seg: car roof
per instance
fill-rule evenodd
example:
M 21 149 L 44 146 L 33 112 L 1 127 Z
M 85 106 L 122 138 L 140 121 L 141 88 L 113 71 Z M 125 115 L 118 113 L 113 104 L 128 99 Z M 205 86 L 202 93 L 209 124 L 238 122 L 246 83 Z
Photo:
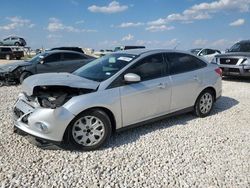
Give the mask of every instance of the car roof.
M 83 55 L 83 53 L 78 52 L 70 50 L 51 50 L 53 51 L 48 50 L 48 51 L 45 52 L 52 54 L 53 53 L 72 53 L 79 54 Z
M 120 54 L 125 54 L 140 55 L 144 54 L 157 53 L 172 53 L 170 52 L 174 53 L 172 52 L 183 53 L 190 54 L 190 52 L 186 51 L 179 50 L 169 49 L 130 49 L 132 50 L 127 50 L 115 52 L 113 53 Z
M 238 42 L 236 43 L 250 43 L 250 40 L 243 40 Z

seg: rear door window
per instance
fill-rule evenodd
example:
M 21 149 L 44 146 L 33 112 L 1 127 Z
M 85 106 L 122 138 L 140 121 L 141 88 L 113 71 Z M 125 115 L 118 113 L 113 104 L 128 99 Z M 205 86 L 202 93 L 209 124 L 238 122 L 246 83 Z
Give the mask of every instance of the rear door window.
M 210 55 L 215 53 L 215 50 L 209 49 L 207 49 L 207 55 Z
M 199 69 L 207 66 L 207 64 L 201 60 L 195 57 L 188 54 L 180 53 L 167 53 L 167 58 L 169 65 L 169 71 L 171 75 L 183 73 Z
M 85 57 L 79 54 L 71 53 L 64 53 L 63 56 L 63 60 L 66 61 L 74 60 L 87 59 Z

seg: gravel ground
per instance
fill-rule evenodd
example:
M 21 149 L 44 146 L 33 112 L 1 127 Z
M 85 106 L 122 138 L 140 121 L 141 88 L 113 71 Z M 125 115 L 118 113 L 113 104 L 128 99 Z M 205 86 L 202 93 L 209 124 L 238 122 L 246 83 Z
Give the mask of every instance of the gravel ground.
M 250 115 L 250 82 L 239 80 L 225 80 L 223 84 L 223 95 L 216 104 L 211 116 L 201 119 L 189 114 L 174 117 L 152 124 L 147 125 L 124 132 L 115 134 L 107 145 L 98 151 L 87 152 L 71 151 L 56 149 L 45 150 L 32 145 L 27 138 L 14 134 L 12 130 L 11 108 L 21 87 L 4 87 L 0 88 L 0 167 L 0 187 L 115 187 L 237 187 L 250 187 Z
M 0 65 L 6 64 L 19 61 L 21 60 L 0 60 Z

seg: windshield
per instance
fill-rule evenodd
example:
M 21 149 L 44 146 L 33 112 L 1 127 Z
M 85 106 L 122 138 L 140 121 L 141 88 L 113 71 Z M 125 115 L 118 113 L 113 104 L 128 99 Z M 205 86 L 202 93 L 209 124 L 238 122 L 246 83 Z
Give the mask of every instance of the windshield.
M 44 53 L 40 53 L 33 57 L 32 59 L 28 60 L 28 62 L 32 63 L 41 62 L 39 61 L 48 55 L 48 53 L 46 52 L 42 52 Z
M 104 56 L 89 63 L 75 71 L 73 74 L 92 80 L 100 82 L 105 80 L 111 77 L 127 65 L 138 56 L 134 55 L 128 54 L 123 54 L 119 53 L 121 54 L 111 54 Z
M 190 50 L 190 52 L 196 55 L 198 55 L 198 53 L 202 50 L 200 49 L 194 49 Z
M 230 48 L 229 51 L 230 52 L 250 52 L 250 42 L 248 43 L 244 42 L 246 43 L 237 43 Z

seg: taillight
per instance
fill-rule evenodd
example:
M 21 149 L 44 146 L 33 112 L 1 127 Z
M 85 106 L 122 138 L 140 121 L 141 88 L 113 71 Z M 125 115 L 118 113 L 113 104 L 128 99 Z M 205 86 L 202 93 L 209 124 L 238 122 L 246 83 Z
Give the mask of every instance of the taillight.
M 222 69 L 220 68 L 216 68 L 215 71 L 218 75 L 222 77 Z

